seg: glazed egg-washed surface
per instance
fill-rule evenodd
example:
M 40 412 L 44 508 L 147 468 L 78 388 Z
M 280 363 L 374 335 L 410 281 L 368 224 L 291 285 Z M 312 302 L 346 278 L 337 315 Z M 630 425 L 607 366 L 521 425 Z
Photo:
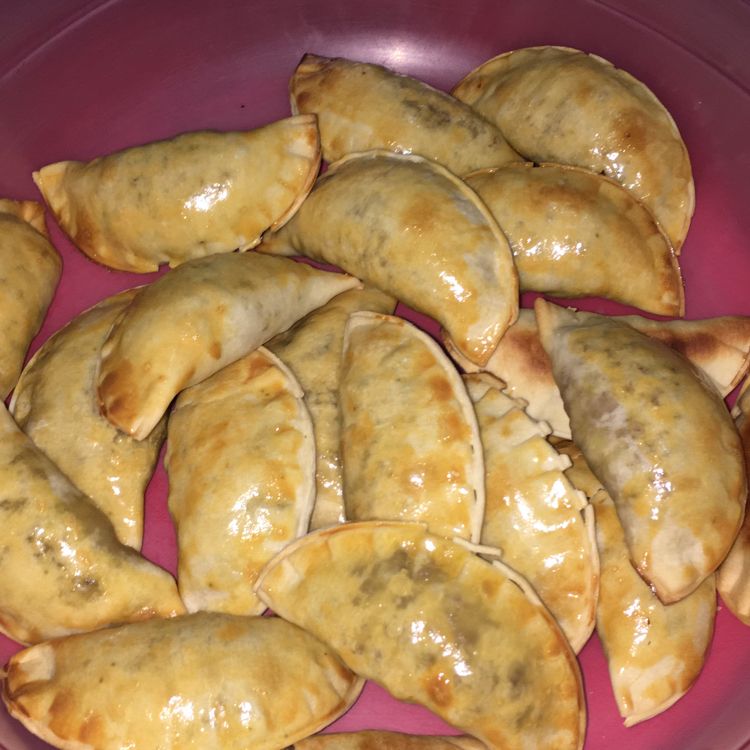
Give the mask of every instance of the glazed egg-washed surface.
M 420 703 L 457 728 L 477 738 L 491 748 L 524 747 L 560 750 L 582 748 L 585 728 L 585 704 L 577 661 L 562 632 L 526 581 L 506 567 L 487 562 L 459 543 L 428 533 L 421 524 L 362 522 L 319 530 L 292 544 L 269 564 L 258 581 L 258 594 L 276 613 L 304 627 L 330 645 L 353 671 L 381 684 L 398 699 Z
M 34 173 L 34 179 L 61 226 L 84 253 L 99 263 L 121 270 L 136 272 L 155 271 L 162 262 L 174 267 L 190 259 L 255 246 L 266 229 L 282 225 L 296 209 L 313 184 L 321 160 L 316 118 L 310 115 L 285 119 L 248 132 L 195 132 L 117 152 L 86 163 L 67 161 L 51 164 Z
M 361 732 L 324 734 L 309 738 L 295 743 L 293 750 L 455 750 L 459 748 L 463 750 L 485 750 L 485 746 L 477 740 L 464 736 L 417 736 L 393 732 L 377 731 L 363 731 Z
M 665 603 L 677 601 L 695 590 L 722 562 L 737 535 L 742 520 L 747 489 L 741 440 L 722 399 L 707 377 L 674 350 L 619 321 L 593 313 L 575 312 L 539 300 L 535 304 L 541 340 L 552 362 L 553 373 L 570 418 L 573 439 L 616 504 L 634 566 Z
M 263 242 L 259 249 L 270 253 L 291 255 L 300 254 L 337 266 L 440 322 L 461 354 L 477 364 L 485 364 L 507 327 L 516 319 L 518 311 L 518 281 L 510 247 L 492 215 L 473 191 L 446 169 L 421 157 L 394 154 L 386 151 L 373 151 L 347 157 L 333 164 L 319 180 L 295 216 L 286 226 Z
M 429 336 L 401 318 L 362 312 L 351 315 L 345 331 L 340 384 L 341 441 L 345 511 L 347 520 L 392 520 L 424 522 L 433 533 L 478 542 L 484 513 L 484 464 L 477 420 L 462 380 L 447 357 Z
M 416 79 L 396 73 L 381 66 L 339 58 L 332 59 L 309 54 L 303 57 L 290 82 L 292 110 L 296 113 L 314 113 L 318 117 L 323 158 L 331 163 L 350 153 L 382 148 L 405 153 L 415 153 L 438 162 L 459 176 L 481 167 L 501 165 L 521 158 L 507 143 L 498 128 L 466 104 Z

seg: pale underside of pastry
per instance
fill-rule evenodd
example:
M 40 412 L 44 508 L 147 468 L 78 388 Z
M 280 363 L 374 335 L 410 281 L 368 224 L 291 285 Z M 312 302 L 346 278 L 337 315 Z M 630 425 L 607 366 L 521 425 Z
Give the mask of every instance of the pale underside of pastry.
M 669 240 L 648 210 L 630 193 L 613 180 L 581 168 L 552 164 L 514 164 L 501 168 L 480 170 L 464 178 L 485 202 L 510 242 L 519 276 L 521 290 L 543 292 L 564 297 L 604 297 L 660 315 L 679 316 L 684 314 L 684 295 L 679 265 Z
M 30 643 L 107 625 L 158 616 L 167 617 L 184 612 L 173 577 L 118 541 L 111 523 L 17 427 L 4 406 L 0 405 L 0 527 L 3 531 L 3 545 L 0 552 L 3 574 L 0 578 L 0 631 L 17 641 Z
M 552 373 L 551 364 L 539 338 L 538 329 L 533 309 L 522 309 L 516 322 L 509 328 L 484 368 L 480 368 L 459 354 L 448 340 L 444 341 L 451 356 L 467 372 L 476 372 L 481 369 L 501 379 L 507 386 L 508 393 L 527 402 L 527 412 L 535 419 L 547 422 L 556 436 L 571 438 L 569 420 Z M 738 384 L 747 372 L 750 364 L 750 316 L 723 316 L 698 320 L 653 320 L 635 315 L 614 318 L 664 343 L 687 358 L 708 376 L 722 396 L 726 397 Z
M 11 714 L 38 737 L 64 750 L 153 750 L 157 748 L 200 748 L 204 750 L 276 750 L 318 731 L 338 717 L 354 703 L 363 685 L 328 648 L 308 633 L 278 618 L 242 617 L 213 613 L 201 613 L 165 620 L 154 620 L 64 638 L 23 650 L 10 659 L 1 695 Z
M 295 743 L 293 750 L 457 750 L 485 750 L 485 745 L 474 738 L 463 736 L 436 736 L 414 735 L 383 731 L 363 731 L 359 732 L 322 734 Z
M 678 254 L 687 233 L 695 203 L 693 178 L 688 153 L 673 118 L 657 98 L 644 84 L 600 57 L 569 48 L 542 46 L 506 52 L 486 62 L 466 76 L 453 90 L 453 95 L 470 105 L 498 126 L 512 146 L 525 157 L 536 162 L 554 162 L 584 167 L 611 176 L 646 204 L 671 240 Z
M 3 328 L 0 344 L 0 401 L 4 399 L 15 385 L 20 374 L 29 345 L 41 326 L 63 269 L 60 256 L 48 240 L 44 219 L 44 208 L 36 202 L 0 199 L 0 318 Z
M 631 565 L 622 527 L 613 503 L 606 491 L 601 490 L 591 499 L 596 515 L 596 534 L 601 564 L 600 594 L 597 609 L 597 632 L 607 657 L 611 682 L 617 705 L 626 726 L 631 726 L 665 711 L 687 692 L 700 673 L 712 639 L 716 607 L 716 586 L 713 574 L 705 579 L 698 588 L 679 602 L 667 605 L 662 603 Z
M 354 672 L 381 684 L 397 698 L 424 705 L 452 725 L 484 742 L 490 748 L 525 747 L 562 749 L 582 747 L 585 728 L 585 706 L 577 661 L 558 625 L 524 579 L 501 563 L 488 563 L 462 544 L 428 533 L 421 523 L 361 522 L 319 530 L 290 545 L 265 568 L 257 584 L 258 593 L 275 612 L 305 628 L 328 644 Z
M 556 451 L 545 438 L 549 433 L 548 426 L 531 418 L 526 414 L 522 403 L 502 392 L 503 384 L 485 373 L 465 376 L 468 391 L 476 410 L 484 452 L 486 497 L 481 543 L 502 550 L 502 560 L 526 578 L 556 619 L 577 654 L 583 647 L 594 629 L 598 583 L 598 561 L 594 536 L 593 513 L 582 493 L 576 491 L 562 471 L 570 465 L 570 460 Z
M 139 439 L 145 438 L 159 421 L 178 392 L 201 381 L 254 349 L 339 293 L 358 286 L 359 282 L 350 276 L 326 272 L 289 260 L 250 253 L 216 255 L 187 262 L 143 289 L 117 319 L 102 347 L 98 381 L 98 397 L 102 414 L 120 430 Z
M 341 445 L 345 514 L 349 521 L 383 520 L 424 522 L 431 532 L 448 537 L 459 537 L 478 543 L 484 514 L 484 464 L 477 420 L 464 384 L 449 359 L 428 335 L 401 318 L 365 312 L 352 313 L 345 331 L 340 378 Z
M 297 209 L 313 185 L 320 163 L 319 137 L 315 115 L 305 115 L 278 121 L 249 132 L 198 132 L 182 134 L 174 138 L 127 149 L 87 162 L 65 161 L 45 166 L 32 176 L 62 228 L 85 254 L 97 262 L 117 269 L 134 272 L 155 271 L 162 262 L 174 267 L 192 258 L 256 246 L 265 230 L 281 226 Z
M 449 95 L 411 77 L 398 74 L 382 66 L 339 58 L 327 58 L 307 53 L 299 64 L 290 82 L 291 107 L 294 113 L 314 113 L 318 116 L 323 157 L 330 163 L 350 153 L 382 148 L 407 154 L 415 153 L 440 163 L 459 176 L 480 167 L 496 166 L 521 159 L 508 144 L 499 129 L 469 106 Z
M 188 611 L 208 610 L 240 615 L 260 614 L 265 608 L 251 588 L 263 566 L 290 541 L 306 532 L 315 496 L 315 448 L 311 418 L 303 401 L 302 389 L 290 371 L 276 356 L 262 347 L 180 394 L 169 419 L 168 448 L 165 463 L 169 477 L 168 505 L 177 529 L 179 591 Z
M 350 313 L 363 310 L 389 314 L 393 312 L 397 301 L 375 289 L 349 290 L 334 298 L 323 307 L 311 313 L 296 324 L 267 343 L 267 348 L 276 354 L 294 373 L 304 392 L 304 398 L 312 419 L 315 437 L 316 457 L 316 497 L 310 524 L 312 530 L 345 521 L 341 471 L 339 411 L 339 372 L 345 325 Z
M 461 354 L 480 365 L 487 361 L 507 327 L 516 319 L 518 307 L 518 280 L 509 245 L 486 206 L 470 188 L 444 168 L 418 156 L 401 155 L 381 150 L 348 156 L 332 165 L 317 182 L 301 209 L 287 225 L 259 246 L 263 252 L 286 255 L 301 254 L 339 267 L 415 309 L 439 321 Z
M 722 398 L 705 375 L 681 355 L 660 342 L 615 319 L 591 313 L 573 312 L 538 299 L 535 307 L 542 343 L 552 362 L 553 373 L 569 415 L 573 439 L 614 501 L 623 527 L 633 565 L 665 604 L 678 601 L 694 591 L 722 562 L 737 535 L 743 516 L 747 487 L 741 441 Z
M 19 426 L 68 478 L 108 516 L 120 541 L 139 550 L 142 542 L 144 492 L 152 474 L 167 429 L 163 421 L 141 442 L 121 433 L 99 413 L 96 396 L 96 377 L 100 348 L 114 320 L 136 295 L 136 288 L 106 299 L 77 317 L 47 340 L 24 368 L 13 394 L 10 410 Z

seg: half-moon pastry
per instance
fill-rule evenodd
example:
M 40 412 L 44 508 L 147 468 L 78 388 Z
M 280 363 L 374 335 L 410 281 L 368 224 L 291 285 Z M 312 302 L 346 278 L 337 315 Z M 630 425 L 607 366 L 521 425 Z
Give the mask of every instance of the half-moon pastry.
M 461 377 L 436 343 L 425 333 L 402 318 L 359 311 L 351 315 L 345 330 L 340 380 L 341 445 L 345 514 L 348 521 L 376 520 L 415 521 L 424 522 L 432 533 L 479 542 L 484 512 L 484 465 L 477 419 Z
M 5 408 L 0 403 L 0 555 L 3 571 L 0 581 L 0 631 L 17 641 L 30 643 L 108 625 L 158 616 L 167 617 L 184 612 L 173 577 L 118 541 L 111 523 L 17 427 Z
M 670 242 L 650 213 L 633 195 L 611 179 L 584 169 L 554 164 L 515 164 L 500 168 L 479 170 L 463 178 L 485 202 L 510 242 L 522 290 L 531 290 L 564 297 L 604 297 L 660 315 L 679 316 L 684 314 L 684 297 L 679 266 Z
M 593 514 L 585 497 L 574 488 L 563 473 L 570 463 L 568 458 L 558 453 L 546 439 L 549 427 L 528 417 L 521 403 L 502 392 L 503 385 L 490 375 L 465 375 L 468 392 L 476 410 L 484 452 L 486 497 L 481 544 L 502 549 L 502 560 L 525 577 L 556 619 L 576 654 L 582 649 L 594 629 L 598 586 L 598 569 Z
M 315 437 L 316 455 L 316 497 L 310 524 L 312 530 L 344 521 L 340 449 L 339 402 L 340 365 L 345 325 L 350 313 L 365 310 L 389 314 L 393 312 L 397 301 L 374 288 L 345 291 L 267 343 L 267 348 L 275 353 L 294 373 L 303 389 L 305 401 L 312 419 Z
M 725 316 L 696 320 L 654 320 L 634 315 L 613 317 L 666 344 L 686 357 L 708 375 L 723 397 L 727 396 L 738 384 L 747 372 L 750 364 L 750 316 Z M 522 309 L 516 322 L 507 331 L 484 369 L 507 383 L 508 393 L 527 402 L 527 412 L 535 419 L 547 422 L 557 436 L 571 438 L 569 421 L 552 374 L 550 361 L 541 343 L 533 310 Z M 446 345 L 453 359 L 467 372 L 476 372 L 481 369 L 459 354 L 449 340 Z
M 573 312 L 538 299 L 535 306 L 541 341 L 552 362 L 553 373 L 569 415 L 573 438 L 593 471 L 613 499 L 624 530 L 633 565 L 665 604 L 677 601 L 694 591 L 724 560 L 742 523 L 747 487 L 741 441 L 724 402 L 706 375 L 675 351 L 660 342 L 615 319 L 593 313 Z
M 274 254 L 300 254 L 335 265 L 439 321 L 459 351 L 478 365 L 485 364 L 507 327 L 516 319 L 518 306 L 518 281 L 509 245 L 486 206 L 470 188 L 444 168 L 417 156 L 398 155 L 383 150 L 348 156 L 332 165 L 316 184 L 300 210 L 282 230 L 266 239 L 259 249 Z
M 415 735 L 384 731 L 359 731 L 361 732 L 321 734 L 295 743 L 293 750 L 457 750 L 485 750 L 486 746 L 477 740 L 466 736 L 437 736 Z
M 165 463 L 169 477 L 168 505 L 177 530 L 179 591 L 188 611 L 208 610 L 240 615 L 260 614 L 265 608 L 251 589 L 262 567 L 289 542 L 307 531 L 315 495 L 315 447 L 311 419 L 302 397 L 302 390 L 287 367 L 274 355 L 262 347 L 180 394 L 169 418 L 167 453 Z
M 631 726 L 663 712 L 685 694 L 700 673 L 712 638 L 716 606 L 716 588 L 713 574 L 705 579 L 697 589 L 680 601 L 669 605 L 664 605 L 632 567 L 622 528 L 614 504 L 603 489 L 591 499 L 596 515 L 596 534 L 601 564 L 600 594 L 597 609 L 597 632 L 607 657 L 611 682 L 618 708 L 626 726 Z
M 101 346 L 113 322 L 135 296 L 137 288 L 106 299 L 74 319 L 45 342 L 26 366 L 13 393 L 10 410 L 19 426 L 34 442 L 110 519 L 121 542 L 139 550 L 142 542 L 144 493 L 153 471 L 167 428 L 163 422 L 141 442 L 121 433 L 99 413 L 96 396 L 96 376 Z
M 328 644 L 354 672 L 380 683 L 397 698 L 424 705 L 452 725 L 484 742 L 490 748 L 523 747 L 560 750 L 582 747 L 585 729 L 585 706 L 577 661 L 559 627 L 525 580 L 505 566 L 482 559 L 462 544 L 428 533 L 420 523 L 362 522 L 321 529 L 293 543 L 269 563 L 256 584 L 259 595 L 275 612 L 308 630 Z
M 157 748 L 200 748 L 204 750 L 278 750 L 325 727 L 348 709 L 356 699 L 363 684 L 319 640 L 280 618 L 242 617 L 213 613 L 202 613 L 165 620 L 153 620 L 59 639 L 30 648 L 11 656 L 1 695 L 11 714 L 37 736 L 61 749 L 150 750 Z
M 644 84 L 600 57 L 565 47 L 541 46 L 506 52 L 484 63 L 462 80 L 453 91 L 454 96 L 470 105 L 498 126 L 512 146 L 525 157 L 536 162 L 555 162 L 580 166 L 610 176 L 632 192 L 649 207 L 679 252 L 687 232 L 694 208 L 694 187 L 688 153 L 673 118 L 657 98 Z
M 521 158 L 508 145 L 499 129 L 463 102 L 414 78 L 396 73 L 379 65 L 338 58 L 327 58 L 307 53 L 299 64 L 290 82 L 291 107 L 294 113 L 314 113 L 318 116 L 323 157 L 330 163 L 350 153 L 382 148 L 404 153 L 415 153 L 440 163 L 459 176 L 481 167 L 501 165 Z
M 282 120 L 251 131 L 225 133 L 208 131 L 181 134 L 172 139 L 129 148 L 88 162 L 65 161 L 45 166 L 32 176 L 60 225 L 80 249 L 93 260 L 116 269 L 134 272 L 154 272 L 162 262 L 174 267 L 192 258 L 256 246 L 265 230 L 281 226 L 294 213 L 309 191 L 319 170 L 320 150 L 316 119 L 312 114 Z
M 29 345 L 41 326 L 48 307 L 53 297 L 62 269 L 61 257 L 47 239 L 43 207 L 35 202 L 0 199 L 0 319 L 3 325 L 2 341 L 0 345 L 0 401 L 4 400 L 16 383 Z
M 98 383 L 98 396 L 102 414 L 120 430 L 139 439 L 145 438 L 158 422 L 178 392 L 201 381 L 251 351 L 336 295 L 358 285 L 358 280 L 348 276 L 321 271 L 301 263 L 251 253 L 215 255 L 188 262 L 142 290 L 115 322 L 102 347 Z

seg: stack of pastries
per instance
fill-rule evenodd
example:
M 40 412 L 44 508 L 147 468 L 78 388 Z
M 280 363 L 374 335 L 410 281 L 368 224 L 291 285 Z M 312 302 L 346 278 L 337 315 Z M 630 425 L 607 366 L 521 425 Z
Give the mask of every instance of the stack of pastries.
M 0 416 L 0 563 L 24 575 L 0 578 L 0 631 L 27 647 L 10 658 L 1 687 L 7 710 L 31 731 L 59 748 L 219 748 L 308 749 L 583 748 L 587 712 L 577 655 L 595 629 L 607 655 L 615 702 L 627 726 L 662 713 L 691 687 L 702 667 L 712 638 L 717 589 L 737 617 L 750 624 L 750 535 L 744 530 L 749 399 L 740 397 L 733 419 L 723 400 L 746 374 L 750 360 L 750 319 L 736 316 L 684 322 L 685 302 L 679 259 L 695 204 L 688 152 L 670 115 L 646 86 L 601 58 L 563 47 L 534 47 L 501 54 L 467 75 L 449 94 L 375 64 L 305 55 L 290 79 L 292 117 L 246 132 L 194 132 L 82 162 L 64 161 L 39 168 L 33 177 L 60 228 L 92 260 L 121 271 L 150 272 L 167 262 L 172 269 L 154 281 L 103 300 L 58 330 L 22 365 L 61 275 L 60 259 L 46 233 L 43 206 L 32 201 L 0 200 L 1 307 L 10 330 L 0 349 L 0 393 L 13 396 Z M 463 734 L 427 738 L 379 731 L 313 736 L 355 703 L 367 678 L 397 697 L 426 707 Z M 166 439 L 165 463 L 179 558 L 176 579 L 141 555 L 144 492 Z M 606 298 L 670 320 L 575 311 L 543 299 L 519 311 L 519 293 Z M 424 317 L 434 337 L 394 312 L 399 302 Z

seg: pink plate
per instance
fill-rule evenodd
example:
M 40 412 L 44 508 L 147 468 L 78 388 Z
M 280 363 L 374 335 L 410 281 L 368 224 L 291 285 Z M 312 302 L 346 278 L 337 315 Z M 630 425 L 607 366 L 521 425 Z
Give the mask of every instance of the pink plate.
M 0 37 L 0 197 L 40 199 L 31 180 L 31 170 L 65 158 L 86 159 L 127 146 L 195 129 L 247 129 L 288 115 L 287 81 L 299 58 L 308 51 L 382 63 L 448 89 L 480 62 L 505 50 L 544 43 L 571 46 L 599 54 L 643 80 L 671 111 L 686 141 L 694 165 L 697 211 L 682 254 L 689 319 L 722 314 L 750 314 L 750 150 L 748 132 L 750 125 L 750 5 L 743 1 L 660 3 L 638 0 L 384 0 L 371 3 L 337 0 L 234 0 L 166 2 L 74 0 L 23 4 L 4 0 Z M 665 714 L 626 731 L 614 706 L 601 646 L 594 637 L 581 654 L 589 711 L 586 750 L 637 748 L 641 750 L 734 750 L 750 746 L 750 631 L 722 608 L 708 663 L 694 688 Z M 70 318 L 108 294 L 151 279 L 108 270 L 86 260 L 53 225 L 52 238 L 64 257 L 64 278 L 35 347 Z M 425 710 L 398 703 L 370 684 L 356 706 L 334 726 L 340 730 L 380 727 L 420 733 L 452 731 Z M 145 554 L 174 572 L 175 538 L 165 509 L 166 479 L 161 469 L 148 489 Z M 0 709 L 0 749 L 27 750 L 48 747 L 28 734 Z M 19 647 L 0 637 L 0 665 Z M 593 302 L 581 306 L 608 311 L 615 306 Z M 423 317 L 414 319 L 434 331 Z

